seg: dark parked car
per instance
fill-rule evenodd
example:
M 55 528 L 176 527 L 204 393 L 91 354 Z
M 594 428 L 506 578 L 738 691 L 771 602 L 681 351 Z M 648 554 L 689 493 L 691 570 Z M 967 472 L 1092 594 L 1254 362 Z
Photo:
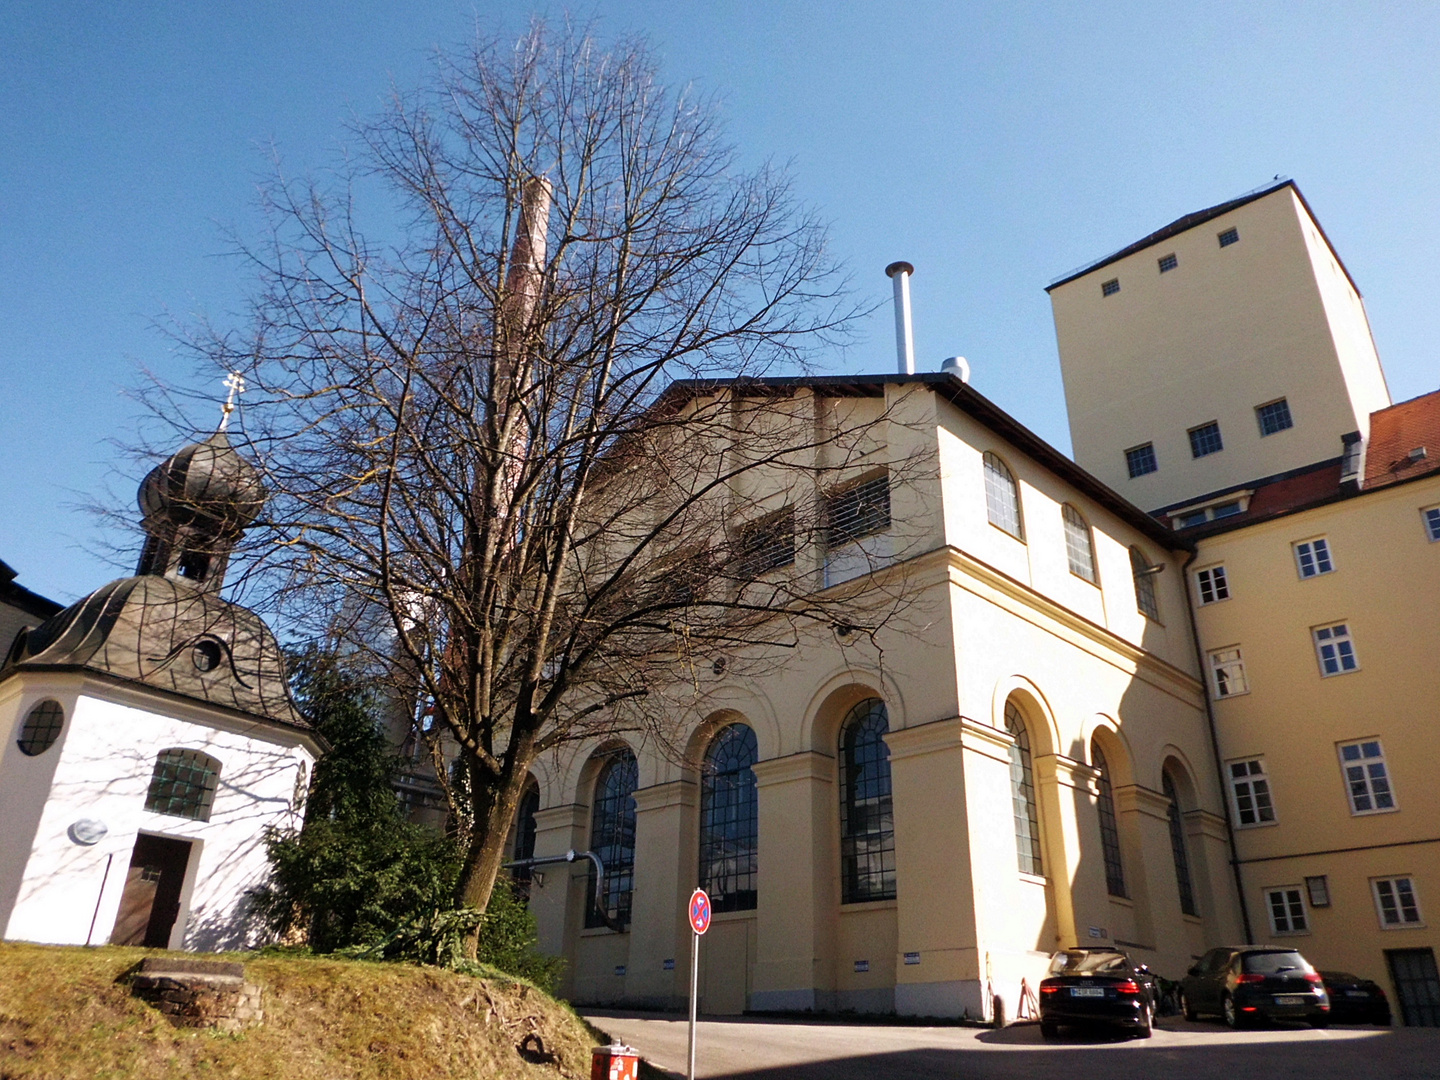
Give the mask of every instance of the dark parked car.
M 1134 965 L 1126 954 L 1118 950 L 1077 949 L 1059 951 L 1053 956 L 1047 976 L 1040 984 L 1039 1003 L 1042 1035 L 1048 1038 L 1057 1035 L 1060 1025 L 1103 1025 L 1121 1027 L 1142 1038 L 1151 1037 L 1159 1001 L 1158 984 L 1145 965 Z
M 1383 989 L 1376 982 L 1343 972 L 1323 971 L 1320 974 L 1331 1003 L 1330 1019 L 1333 1024 L 1373 1024 L 1390 1027 L 1392 1021 L 1390 1006 Z
M 1298 951 L 1279 947 L 1221 947 L 1206 953 L 1181 982 L 1180 1003 L 1186 1019 L 1193 1020 L 1202 1014 L 1220 1015 L 1231 1028 L 1239 1028 L 1259 1019 L 1307 1020 L 1313 1027 L 1326 1027 L 1330 1021 L 1331 1005 L 1320 976 Z

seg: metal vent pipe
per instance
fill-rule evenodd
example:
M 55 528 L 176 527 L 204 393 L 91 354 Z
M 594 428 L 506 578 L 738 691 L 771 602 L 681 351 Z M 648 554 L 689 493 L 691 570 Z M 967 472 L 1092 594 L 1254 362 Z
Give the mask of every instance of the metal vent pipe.
M 887 266 L 885 272 L 892 279 L 893 285 L 897 356 L 897 366 L 900 374 L 913 375 L 915 370 L 913 335 L 909 286 L 909 279 L 915 268 L 907 262 L 897 261 Z

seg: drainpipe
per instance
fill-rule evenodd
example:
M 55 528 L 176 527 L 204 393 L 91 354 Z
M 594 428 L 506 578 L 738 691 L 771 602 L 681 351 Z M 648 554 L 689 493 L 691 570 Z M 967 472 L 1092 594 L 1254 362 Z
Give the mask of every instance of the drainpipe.
M 595 869 L 597 886 L 594 898 L 596 911 L 606 927 L 619 933 L 625 932 L 625 926 L 612 918 L 603 906 L 599 886 L 604 879 L 604 868 L 600 857 L 592 851 L 578 851 L 571 849 L 562 855 L 535 857 L 501 863 L 502 869 L 532 868 L 536 866 L 560 863 L 572 863 L 578 860 L 589 860 Z
M 1198 557 L 1198 549 L 1192 552 L 1182 567 L 1182 584 L 1195 652 L 1204 690 L 1203 697 L 1212 752 L 1219 782 L 1233 877 L 1237 891 L 1246 945 L 1255 943 L 1235 838 L 1235 833 L 1230 807 L 1228 782 L 1224 774 L 1223 762 L 1219 746 L 1217 726 L 1210 694 L 1210 686 L 1189 584 L 1189 569 Z

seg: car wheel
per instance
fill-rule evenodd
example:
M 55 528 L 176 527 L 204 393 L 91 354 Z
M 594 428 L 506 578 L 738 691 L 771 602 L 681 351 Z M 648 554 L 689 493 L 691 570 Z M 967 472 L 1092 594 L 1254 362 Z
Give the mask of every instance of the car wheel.
M 1040 1031 L 1043 1038 L 1054 1038 L 1058 1036 L 1059 1030 L 1058 1024 L 1046 1021 L 1042 1021 L 1040 1025 Z
M 1222 1000 L 1222 1014 L 1225 1024 L 1232 1029 L 1240 1029 L 1243 1025 L 1241 1015 L 1231 995 L 1225 994 Z
M 1135 1033 L 1136 1038 L 1147 1039 L 1152 1037 L 1154 1029 L 1154 1015 L 1153 1006 L 1148 1004 L 1143 1007 L 1142 1021 L 1141 1025 Z
M 1179 1002 L 1180 1010 L 1187 1021 L 1193 1022 L 1198 1020 L 1199 1013 L 1192 1007 L 1192 1003 L 1187 994 L 1182 991 L 1179 996 Z

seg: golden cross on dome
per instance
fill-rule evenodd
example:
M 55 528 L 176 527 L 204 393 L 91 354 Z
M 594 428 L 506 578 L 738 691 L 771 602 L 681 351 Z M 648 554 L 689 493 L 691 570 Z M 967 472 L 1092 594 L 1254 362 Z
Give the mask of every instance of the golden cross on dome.
M 227 430 L 231 414 L 234 410 L 237 395 L 245 392 L 245 381 L 242 375 L 236 371 L 232 371 L 225 379 L 223 384 L 227 387 L 228 392 L 227 397 L 222 407 L 222 420 L 219 427 L 220 432 Z

